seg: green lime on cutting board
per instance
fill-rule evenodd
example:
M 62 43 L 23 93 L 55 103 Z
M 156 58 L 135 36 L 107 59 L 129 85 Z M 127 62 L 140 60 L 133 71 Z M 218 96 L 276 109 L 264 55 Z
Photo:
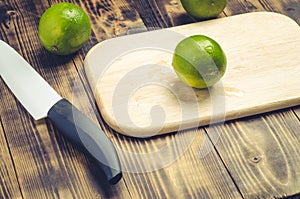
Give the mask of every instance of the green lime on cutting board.
M 192 87 L 197 88 L 206 88 L 212 86 L 219 81 L 224 74 L 226 69 L 226 62 L 227 64 L 226 56 L 220 45 L 216 41 L 209 37 L 202 35 L 194 35 L 184 39 L 178 43 L 175 49 L 173 56 L 172 65 L 176 73 L 181 80 L 186 84 Z

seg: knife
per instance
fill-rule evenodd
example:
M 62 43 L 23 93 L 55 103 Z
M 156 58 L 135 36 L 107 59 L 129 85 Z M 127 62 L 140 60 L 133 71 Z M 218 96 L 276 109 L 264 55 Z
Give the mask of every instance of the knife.
M 63 98 L 37 73 L 23 57 L 16 52 L 13 48 L 0 39 L 0 75 L 8 87 L 24 107 L 32 116 L 36 120 L 48 117 L 56 128 L 68 139 L 93 158 L 98 166 L 99 165 L 108 180 L 111 184 L 115 184 L 120 180 L 122 176 L 120 164 L 116 151 L 112 143 L 101 129 L 67 100 Z

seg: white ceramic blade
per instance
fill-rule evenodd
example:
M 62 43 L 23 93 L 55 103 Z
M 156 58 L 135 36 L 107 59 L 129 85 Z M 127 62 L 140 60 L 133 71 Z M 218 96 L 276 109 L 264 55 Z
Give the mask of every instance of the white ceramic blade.
M 52 106 L 62 98 L 28 63 L 22 56 L 17 53 L 14 49 L 4 42 L 0 40 L 0 74 L 2 78 L 13 93 L 25 108 L 33 117 L 36 120 L 46 117 L 48 112 Z

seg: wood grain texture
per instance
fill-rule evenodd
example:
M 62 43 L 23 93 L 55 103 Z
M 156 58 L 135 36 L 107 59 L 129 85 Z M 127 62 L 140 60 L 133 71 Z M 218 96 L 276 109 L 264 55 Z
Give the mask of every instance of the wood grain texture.
M 181 129 L 207 125 L 213 121 L 217 122 L 234 119 L 284 108 L 300 104 L 300 87 L 298 83 L 300 74 L 300 61 L 297 56 L 300 49 L 300 30 L 297 24 L 286 16 L 268 12 L 252 13 L 170 28 L 167 32 L 163 30 L 149 32 L 136 35 L 111 39 L 94 46 L 85 58 L 85 69 L 89 82 L 93 86 L 96 99 L 105 120 L 115 130 L 126 135 L 142 137 L 173 132 Z M 182 84 L 172 68 L 172 53 L 177 43 L 188 35 L 203 34 L 213 38 L 221 45 L 225 52 L 227 59 L 227 68 L 224 76 L 219 83 L 208 90 L 193 90 Z M 114 51 L 115 45 L 120 45 L 118 51 Z M 153 108 L 159 105 L 163 111 Z M 143 132 L 140 136 L 134 131 Z M 223 30 L 227 30 L 227 34 L 224 34 Z M 285 39 L 281 40 L 284 34 Z
M 88 14 L 90 18 L 92 26 L 93 31 L 92 38 L 95 41 L 101 41 L 105 39 L 122 35 L 131 34 L 129 33 L 137 31 L 146 30 L 143 22 L 139 16 L 139 14 L 136 9 L 132 9 L 133 6 L 133 2 L 124 0 L 115 0 L 87 1 L 83 1 L 75 0 L 74 2 L 81 6 Z
M 234 0 L 236 1 L 228 1 L 228 5 L 225 9 L 224 12 L 226 16 L 239 14 L 247 12 L 266 11 L 271 11 L 287 15 L 293 19 L 299 24 L 300 22 L 299 12 L 300 10 L 299 4 L 299 0 L 284 1 L 272 0 L 262 0 L 258 1 L 250 0 L 251 1 L 245 0 L 240 1 Z
M 7 144 L 4 132 L 2 126 L 1 117 L 0 119 L 0 160 L 1 158 L 0 165 L 0 195 L 4 198 L 22 198 L 21 192 L 19 186 L 18 178 L 13 164 L 8 145 Z
M 214 148 L 203 129 L 196 129 L 166 136 L 160 136 L 149 139 L 136 139 L 118 135 L 118 141 L 116 144 L 123 168 L 125 172 L 124 177 L 131 194 L 132 198 L 172 198 L 176 199 L 183 198 L 242 198 L 239 192 L 236 188 L 222 162 L 218 157 Z
M 135 6 L 137 10 L 143 10 L 143 12 L 140 12 L 140 15 L 143 20 L 143 21 L 148 29 L 151 30 L 159 29 L 181 24 L 186 23 L 194 22 L 195 20 L 187 15 L 188 14 L 184 14 L 183 8 L 180 3 L 180 0 L 172 0 L 174 1 L 164 0 L 159 1 L 151 0 L 148 0 L 144 1 L 135 1 Z M 167 16 L 171 15 L 171 17 Z M 180 22 L 178 21 L 176 20 L 180 20 Z
M 299 150 L 300 141 L 299 137 L 300 127 L 299 120 L 292 111 L 288 109 L 279 113 L 270 114 L 266 114 L 258 118 L 258 116 L 234 122 L 229 122 L 228 124 L 210 129 L 209 135 L 214 137 L 217 132 L 221 132 L 219 141 L 216 145 L 216 148 L 242 194 L 246 198 L 253 198 L 257 196 L 257 193 L 267 198 L 276 197 L 280 198 L 297 193 L 300 187 L 300 148 Z

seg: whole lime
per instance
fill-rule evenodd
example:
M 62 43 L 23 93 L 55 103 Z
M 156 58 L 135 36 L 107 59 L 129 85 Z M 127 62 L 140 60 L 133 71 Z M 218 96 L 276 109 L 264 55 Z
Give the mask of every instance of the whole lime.
M 49 51 L 55 54 L 61 55 L 65 55 L 73 53 L 81 48 L 84 43 L 88 40 L 91 33 L 91 24 L 89 18 L 82 8 L 72 3 L 63 2 L 61 3 L 55 4 L 46 10 L 41 17 L 39 24 L 38 31 L 40 40 L 43 46 Z
M 188 13 L 192 16 L 196 18 L 205 19 L 213 18 L 216 17 L 223 11 L 227 4 L 227 0 L 181 0 L 181 3 L 183 7 L 186 11 Z
M 227 61 L 226 56 L 220 45 L 214 40 L 206 36 L 202 35 L 194 35 L 184 39 L 178 43 L 173 54 L 172 65 L 176 73 L 181 80 L 186 84 L 192 87 L 197 88 L 206 88 L 212 86 L 220 80 L 225 73 Z

